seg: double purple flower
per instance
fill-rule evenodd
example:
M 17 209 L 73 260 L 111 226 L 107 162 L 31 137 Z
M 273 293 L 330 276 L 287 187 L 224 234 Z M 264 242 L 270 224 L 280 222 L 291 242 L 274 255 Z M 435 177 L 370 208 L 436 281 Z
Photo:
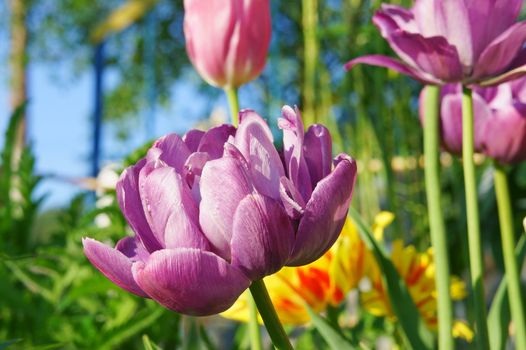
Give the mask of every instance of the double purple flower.
M 526 51 L 523 46 L 526 40 L 526 22 L 516 22 L 524 0 L 416 0 L 414 8 L 408 9 L 393 5 L 385 5 L 373 17 L 374 24 L 380 29 L 381 33 L 402 61 L 380 55 L 370 55 L 357 58 L 346 64 L 348 70 L 356 64 L 362 63 L 390 68 L 427 84 L 441 85 L 450 82 L 460 82 L 467 84 L 493 85 L 514 79 L 526 74 Z
M 159 139 L 140 162 L 124 171 L 117 185 L 117 197 L 122 211 L 136 235 L 119 241 L 114 249 L 90 238 L 83 239 L 85 255 L 108 278 L 123 289 L 140 296 L 152 298 L 169 309 L 191 315 L 210 315 L 226 310 L 253 281 L 275 272 L 285 265 L 293 266 L 308 264 L 323 255 L 333 244 L 343 227 L 352 195 L 357 170 L 355 161 L 345 153 L 331 160 L 332 147 L 329 131 L 321 125 L 312 125 L 305 134 L 299 111 L 286 106 L 278 123 L 284 134 L 282 154 L 276 150 L 270 128 L 259 115 L 249 109 L 241 112 L 239 129 L 225 124 L 207 131 L 191 130 L 181 138 L 174 133 Z
M 474 142 L 475 150 L 488 156 L 504 164 L 515 163 L 526 160 L 526 78 L 522 78 L 515 81 L 488 88 L 473 88 L 474 123 Z M 462 88 L 460 84 L 449 84 L 442 87 L 441 94 L 441 126 L 442 142 L 445 149 L 454 154 L 462 155 Z M 424 120 L 423 101 L 427 88 L 424 88 L 420 96 L 420 119 Z

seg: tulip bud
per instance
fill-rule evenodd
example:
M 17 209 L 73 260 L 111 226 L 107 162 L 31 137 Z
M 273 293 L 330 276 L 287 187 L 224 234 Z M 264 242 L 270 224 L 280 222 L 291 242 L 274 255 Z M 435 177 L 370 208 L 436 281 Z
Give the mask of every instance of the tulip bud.
M 184 0 L 184 6 L 185 10 L 184 25 L 187 52 L 191 61 L 201 76 L 211 85 L 223 88 L 236 88 L 256 78 L 264 68 L 271 37 L 271 29 L 270 6 L 268 0 Z

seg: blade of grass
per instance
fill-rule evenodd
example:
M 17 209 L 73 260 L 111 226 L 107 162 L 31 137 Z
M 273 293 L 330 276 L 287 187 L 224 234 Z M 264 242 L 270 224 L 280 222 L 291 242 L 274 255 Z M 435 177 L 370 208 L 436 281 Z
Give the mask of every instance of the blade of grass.
M 401 278 L 391 260 L 388 258 L 384 248 L 377 243 L 369 227 L 365 224 L 357 211 L 350 207 L 350 215 L 357 226 L 360 234 L 365 243 L 373 253 L 382 272 L 382 276 L 388 293 L 392 308 L 405 335 L 412 348 L 416 350 L 432 349 L 434 346 L 434 337 L 421 318 L 418 310 L 410 295 L 405 283 Z
M 314 326 L 315 327 L 332 350 L 354 350 L 355 348 L 341 333 L 341 332 L 334 327 L 329 321 L 318 315 L 305 303 L 304 305 L 309 314 L 309 315 Z
M 511 320 L 506 279 L 503 277 L 493 299 L 490 310 L 488 314 L 488 324 L 490 345 L 492 350 L 503 350 L 506 348 L 506 344 L 508 333 L 508 326 Z M 523 262 L 526 257 L 526 237 L 522 236 L 517 245 L 515 252 L 516 258 L 519 262 Z

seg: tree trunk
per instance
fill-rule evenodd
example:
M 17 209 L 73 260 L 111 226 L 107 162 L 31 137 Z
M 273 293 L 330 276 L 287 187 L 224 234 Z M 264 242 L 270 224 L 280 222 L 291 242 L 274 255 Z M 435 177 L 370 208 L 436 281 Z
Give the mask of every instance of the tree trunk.
M 27 54 L 27 49 L 28 35 L 26 23 L 27 13 L 27 0 L 10 0 L 11 26 L 10 31 L 11 35 L 10 46 L 10 57 L 9 62 L 11 74 L 10 79 L 10 102 L 11 110 L 13 111 L 24 103 L 27 98 L 27 63 L 28 59 Z M 25 113 L 18 127 L 16 141 L 13 156 L 13 171 L 17 169 L 21 154 L 26 142 L 27 119 Z

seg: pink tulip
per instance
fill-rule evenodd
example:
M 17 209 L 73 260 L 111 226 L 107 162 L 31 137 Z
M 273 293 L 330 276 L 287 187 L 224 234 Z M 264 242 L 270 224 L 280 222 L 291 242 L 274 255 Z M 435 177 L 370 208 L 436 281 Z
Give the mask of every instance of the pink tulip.
M 379 55 L 368 55 L 356 58 L 346 64 L 347 70 L 360 63 L 389 68 L 409 76 L 426 84 L 442 85 L 457 82 L 468 84 L 495 85 L 526 75 L 526 51 L 524 47 L 526 40 L 526 21 L 517 21 L 523 5 L 523 0 L 416 0 L 413 7 L 408 9 L 395 5 L 383 4 L 373 17 L 373 21 L 400 59 Z
M 271 29 L 270 6 L 268 0 L 184 0 L 184 6 L 185 10 L 184 25 L 187 52 L 193 64 L 199 73 L 209 84 L 223 88 L 236 88 L 256 78 L 262 71 L 266 63 L 266 59 L 271 37 Z

